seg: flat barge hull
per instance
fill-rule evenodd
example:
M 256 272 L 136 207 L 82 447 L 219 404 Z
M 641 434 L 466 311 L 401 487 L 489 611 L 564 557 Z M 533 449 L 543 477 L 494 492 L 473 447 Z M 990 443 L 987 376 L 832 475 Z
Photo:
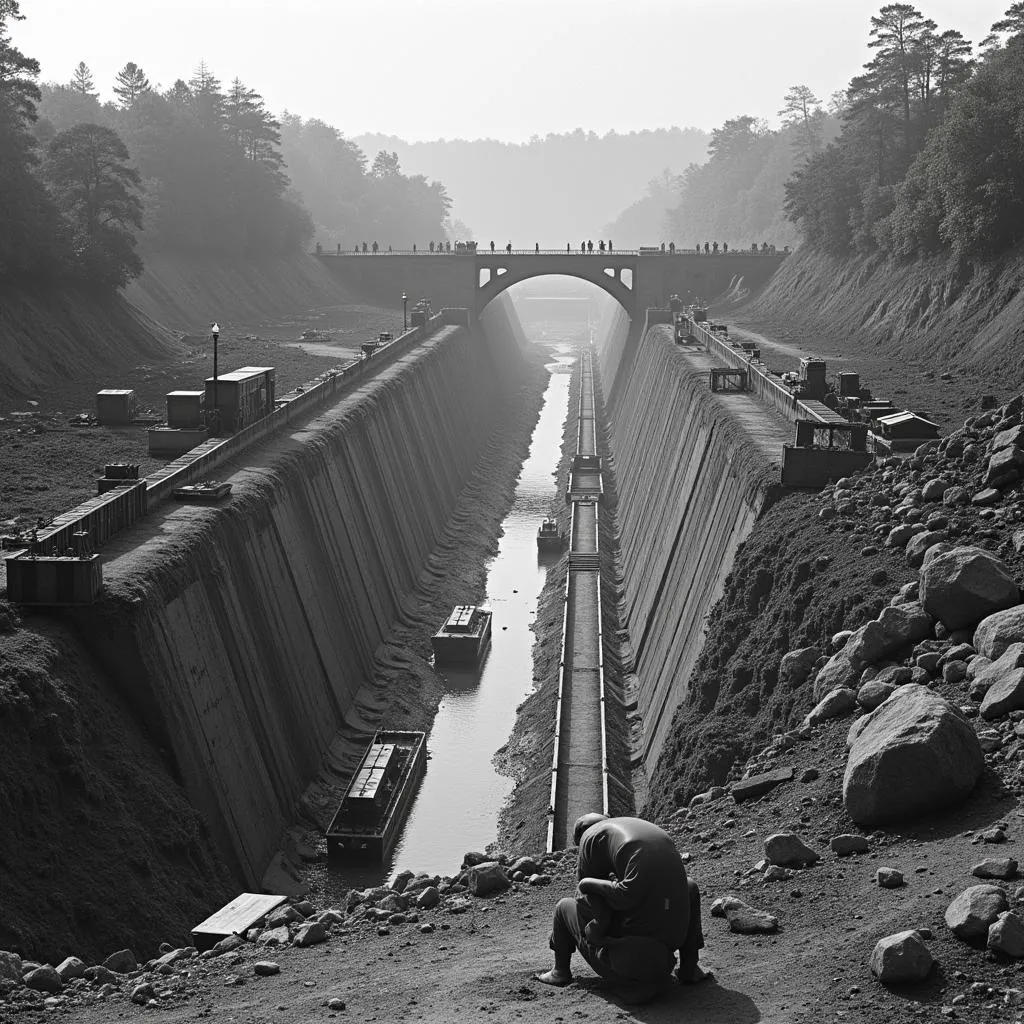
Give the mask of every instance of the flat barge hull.
M 432 647 L 436 663 L 473 662 L 478 660 L 486 649 L 491 637 L 492 613 L 472 606 L 459 606 L 453 612 L 449 619 L 431 638 Z
M 366 753 L 326 834 L 329 867 L 340 867 L 346 862 L 383 862 L 389 857 L 398 839 L 426 767 L 425 734 L 421 732 L 383 731 L 377 733 Z M 385 798 L 369 815 L 353 810 L 353 793 L 375 770 L 370 762 L 387 748 L 394 748 L 394 757 L 398 760 L 396 781 Z

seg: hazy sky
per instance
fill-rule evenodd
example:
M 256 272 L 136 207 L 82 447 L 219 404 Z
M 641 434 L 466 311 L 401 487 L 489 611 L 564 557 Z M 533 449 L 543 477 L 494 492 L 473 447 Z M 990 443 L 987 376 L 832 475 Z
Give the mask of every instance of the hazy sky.
M 114 73 L 128 60 L 140 64 L 153 82 L 166 86 L 189 73 L 202 58 L 225 83 L 237 75 L 264 95 L 270 108 L 323 118 L 349 135 L 381 131 L 411 140 L 490 137 L 512 141 L 582 127 L 599 133 L 675 125 L 714 128 L 733 115 L 747 113 L 774 121 L 786 89 L 805 82 L 822 98 L 844 86 L 867 58 L 869 19 L 883 4 L 876 0 L 265 0 L 21 0 L 26 20 L 11 29 L 16 45 L 41 61 L 44 80 L 66 82 L 80 59 L 89 65 L 106 99 Z M 943 28 L 956 28 L 978 43 L 1011 0 L 926 0 L 919 8 Z

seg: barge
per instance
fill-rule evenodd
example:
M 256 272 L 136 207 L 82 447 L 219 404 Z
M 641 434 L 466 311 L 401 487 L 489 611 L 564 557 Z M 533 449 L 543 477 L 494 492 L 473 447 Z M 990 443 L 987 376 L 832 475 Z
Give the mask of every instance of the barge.
M 537 531 L 537 546 L 540 551 L 560 551 L 563 545 L 563 539 L 556 520 L 552 518 L 545 518 Z
M 396 842 L 426 768 L 425 732 L 381 730 L 376 733 L 350 783 L 340 806 L 327 831 L 328 864 L 333 867 L 343 860 L 369 860 L 381 862 L 387 860 Z
M 461 605 L 455 607 L 446 621 L 432 637 L 431 641 L 436 662 L 470 662 L 478 660 L 485 650 L 491 638 L 492 612 L 476 606 Z

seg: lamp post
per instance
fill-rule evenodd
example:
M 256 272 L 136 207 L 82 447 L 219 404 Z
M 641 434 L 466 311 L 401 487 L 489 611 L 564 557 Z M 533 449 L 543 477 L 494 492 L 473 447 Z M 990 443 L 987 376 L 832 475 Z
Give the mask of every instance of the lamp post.
M 218 343 L 220 328 L 218 322 L 212 322 L 210 326 L 210 330 L 213 342 L 213 412 L 215 429 L 219 428 L 218 418 L 218 396 L 217 392 L 218 384 Z
M 407 294 L 403 291 L 401 298 L 403 303 L 403 333 L 407 331 Z

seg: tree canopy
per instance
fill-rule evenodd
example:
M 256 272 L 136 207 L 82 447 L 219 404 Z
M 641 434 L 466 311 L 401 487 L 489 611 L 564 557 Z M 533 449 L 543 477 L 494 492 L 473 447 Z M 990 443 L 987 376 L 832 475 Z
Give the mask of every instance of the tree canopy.
M 951 253 L 961 258 L 990 258 L 1016 244 L 1024 235 L 1024 143 L 1018 127 L 1024 120 L 1024 2 L 1015 2 L 994 25 L 977 58 L 969 41 L 956 29 L 943 30 L 911 4 L 887 4 L 871 21 L 868 44 L 876 53 L 851 82 L 840 137 L 797 169 L 786 187 L 786 211 L 810 244 L 836 254 L 864 253 L 878 250 L 906 259 L 932 253 Z

